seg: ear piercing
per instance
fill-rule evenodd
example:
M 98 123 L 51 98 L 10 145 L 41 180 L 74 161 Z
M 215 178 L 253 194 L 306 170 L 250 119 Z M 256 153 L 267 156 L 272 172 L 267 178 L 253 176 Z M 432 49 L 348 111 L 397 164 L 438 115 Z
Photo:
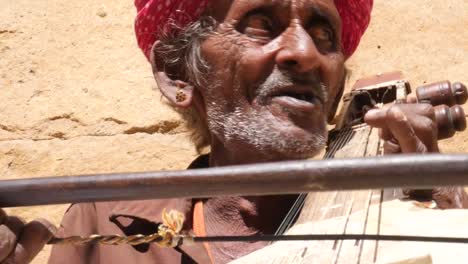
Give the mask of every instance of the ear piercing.
M 177 103 L 181 103 L 185 101 L 187 99 L 187 95 L 186 94 L 181 87 L 177 92 L 176 95 L 176 101 Z

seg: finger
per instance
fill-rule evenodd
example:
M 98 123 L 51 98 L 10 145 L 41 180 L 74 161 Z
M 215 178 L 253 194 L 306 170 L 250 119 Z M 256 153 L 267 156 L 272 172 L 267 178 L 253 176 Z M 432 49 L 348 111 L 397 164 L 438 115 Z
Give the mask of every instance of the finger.
M 436 123 L 430 119 L 424 116 L 409 116 L 408 119 L 414 131 L 417 136 L 427 147 L 429 152 L 437 152 L 438 150 L 437 137 L 438 139 L 438 129 Z M 384 153 L 397 153 L 402 152 L 400 148 L 391 144 L 392 143 L 396 143 L 393 135 L 389 128 L 383 128 L 379 130 L 379 137 L 386 142 L 384 142 Z M 391 143 L 387 142 L 390 141 Z
M 5 260 L 13 251 L 16 245 L 18 235 L 24 225 L 24 223 L 20 218 L 16 217 L 6 217 L 5 224 L 0 226 L 0 261 Z
M 395 142 L 392 140 L 386 140 L 384 143 L 383 147 L 384 151 L 384 154 L 388 155 L 389 154 L 396 154 L 401 153 L 401 149 L 397 142 Z
M 426 147 L 417 136 L 407 117 L 403 111 L 398 107 L 391 107 L 387 113 L 388 117 L 387 121 L 389 129 L 394 137 L 398 142 L 401 148 L 402 152 L 409 153 L 419 152 L 421 153 L 428 152 Z
M 387 104 L 384 108 L 380 109 L 374 109 L 368 112 L 368 116 L 367 114 L 364 119 L 367 124 L 374 127 L 380 128 L 379 131 L 379 136 L 382 140 L 386 141 L 390 141 L 390 140 L 394 141 L 395 139 L 388 126 L 388 109 L 390 108 Z
M 12 231 L 6 226 L 1 224 L 0 229 L 0 262 L 4 262 L 2 261 L 14 250 L 16 243 L 16 234 Z
M 14 216 L 8 216 L 6 222 L 3 224 L 5 225 L 15 234 L 16 234 L 18 237 L 20 233 L 25 224 L 24 220 L 18 217 Z
M 416 117 L 423 116 L 430 119 L 431 120 L 435 121 L 435 110 L 433 106 L 429 104 L 423 103 L 419 103 L 421 104 L 410 104 L 398 105 L 403 112 L 409 117 Z
M 427 104 L 397 104 L 399 105 L 392 104 L 388 104 L 380 109 L 372 109 L 368 111 L 364 117 L 364 121 L 371 126 L 381 128 L 387 128 L 387 123 L 388 111 L 396 107 L 401 109 L 407 117 L 414 116 L 424 116 L 432 120 L 435 120 L 435 113 L 434 109 L 431 105 Z
M 42 249 L 45 245 L 52 237 L 56 230 L 55 226 L 46 220 L 42 219 L 38 219 L 31 222 L 24 226 L 23 230 L 18 242 L 14 251 L 5 261 L 12 263 L 29 263 Z
M 391 133 L 388 128 L 382 128 L 380 129 L 379 130 L 379 136 L 382 140 L 387 141 L 394 139 L 392 134 Z
M 411 125 L 417 136 L 423 144 L 427 147 L 430 152 L 434 151 L 438 151 L 438 142 L 437 144 L 438 136 L 438 128 L 436 123 L 432 120 L 424 116 L 409 116 L 408 119 Z
M 389 113 L 390 109 L 398 108 L 403 112 L 416 135 L 424 145 L 426 145 L 428 151 L 438 151 L 437 142 L 437 127 L 435 121 L 435 115 L 434 108 L 428 104 L 401 104 L 397 105 L 385 105 L 385 107 L 381 109 L 376 109 L 369 111 L 364 120 L 370 125 L 376 127 L 380 127 L 379 136 L 386 141 L 394 139 L 394 135 L 388 125 Z M 389 151 L 393 152 L 394 147 L 388 147 Z
M 386 120 L 387 116 L 387 109 L 371 109 L 365 114 L 364 118 L 364 122 L 373 127 L 381 128 L 383 129 L 387 128 Z

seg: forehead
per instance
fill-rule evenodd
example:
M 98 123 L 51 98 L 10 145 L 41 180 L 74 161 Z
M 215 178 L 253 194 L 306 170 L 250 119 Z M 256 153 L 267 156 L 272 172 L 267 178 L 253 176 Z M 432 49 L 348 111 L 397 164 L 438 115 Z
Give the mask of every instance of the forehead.
M 218 0 L 212 4 L 211 13 L 218 21 L 224 21 L 226 18 L 237 19 L 242 15 L 252 10 L 263 8 L 277 9 L 289 15 L 294 15 L 301 16 L 306 15 L 313 11 L 323 13 L 332 19 L 337 21 L 341 20 L 335 6 L 334 0 Z

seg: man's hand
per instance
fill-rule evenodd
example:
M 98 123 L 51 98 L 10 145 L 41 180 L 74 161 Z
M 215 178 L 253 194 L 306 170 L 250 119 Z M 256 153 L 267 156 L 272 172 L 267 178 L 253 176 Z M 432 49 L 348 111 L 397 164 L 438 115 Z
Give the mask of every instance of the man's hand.
M 0 209 L 0 264 L 23 264 L 30 263 L 35 256 L 39 253 L 44 246 L 52 237 L 56 229 L 52 224 L 45 220 L 41 219 L 35 220 L 27 224 L 17 217 L 7 215 L 4 211 Z
M 384 154 L 409 153 L 418 153 L 439 152 L 438 143 L 438 136 L 437 125 L 435 120 L 434 109 L 430 104 L 395 104 L 393 105 L 387 105 L 381 109 L 373 109 L 368 112 L 365 117 L 365 122 L 371 126 L 380 128 L 380 136 L 384 141 Z M 434 200 L 437 204 L 438 208 L 444 209 L 457 208 L 468 208 L 468 196 L 462 187 L 445 187 L 443 188 L 436 188 L 429 190 L 404 190 L 404 193 L 410 197 L 417 200 Z
M 380 128 L 380 136 L 384 141 L 384 154 L 409 153 L 418 153 L 439 152 L 437 138 L 438 133 L 435 118 L 434 108 L 428 104 L 395 104 L 393 105 L 387 105 L 381 109 L 371 109 L 365 116 L 365 122 L 371 126 Z

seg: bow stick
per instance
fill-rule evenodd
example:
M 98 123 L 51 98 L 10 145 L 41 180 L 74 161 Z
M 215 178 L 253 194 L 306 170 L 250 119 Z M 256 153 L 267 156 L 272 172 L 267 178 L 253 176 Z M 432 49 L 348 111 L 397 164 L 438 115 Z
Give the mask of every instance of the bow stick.
M 430 154 L 426 155 L 402 155 L 368 158 L 343 159 L 283 162 L 204 169 L 147 173 L 107 174 L 0 181 L 0 207 L 22 206 L 80 202 L 192 197 L 207 197 L 223 195 L 259 195 L 337 190 L 352 190 L 382 188 L 428 188 L 436 186 L 468 185 L 468 155 L 455 155 Z M 197 237 L 186 234 L 180 235 L 175 227 L 168 237 L 166 225 L 160 225 L 165 228 L 162 234 L 127 236 L 110 236 L 94 235 L 86 237 L 53 238 L 49 244 L 72 244 L 99 243 L 111 245 L 128 244 L 157 243 L 163 247 L 174 246 L 181 243 L 206 242 L 304 240 L 377 240 L 464 243 L 468 243 L 468 238 L 430 237 L 413 236 L 354 234 L 327 234 L 240 236 Z
M 468 185 L 468 155 L 426 154 L 428 155 L 398 155 L 382 157 L 282 162 L 191 170 L 135 173 L 109 174 L 43 178 L 0 181 L 0 207 L 8 207 L 85 202 L 173 198 L 203 198 L 216 196 L 290 194 L 306 192 L 340 190 L 359 190 L 381 188 L 430 188 L 438 186 Z

